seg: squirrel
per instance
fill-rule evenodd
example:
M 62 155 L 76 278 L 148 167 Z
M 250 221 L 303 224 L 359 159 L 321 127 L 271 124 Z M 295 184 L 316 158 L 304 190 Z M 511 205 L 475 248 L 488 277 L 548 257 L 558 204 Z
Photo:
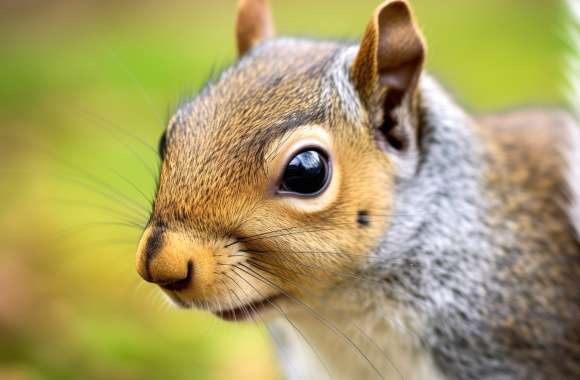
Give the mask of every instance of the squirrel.
M 408 0 L 387 0 L 375 10 L 358 45 L 337 41 L 275 37 L 270 4 L 265 0 L 241 0 L 235 28 L 239 59 L 174 113 L 160 141 L 161 168 L 152 213 L 137 248 L 136 271 L 146 281 L 154 283 L 179 307 L 203 309 L 227 321 L 254 321 L 267 324 L 287 379 L 579 379 L 580 373 L 580 126 L 577 116 L 563 110 L 531 109 L 486 116 L 469 116 L 425 69 L 426 45 Z

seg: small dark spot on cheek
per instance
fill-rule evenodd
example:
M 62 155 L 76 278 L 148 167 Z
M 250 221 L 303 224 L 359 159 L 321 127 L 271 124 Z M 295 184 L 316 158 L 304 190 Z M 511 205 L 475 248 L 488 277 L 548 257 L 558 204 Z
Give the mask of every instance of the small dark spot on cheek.
M 370 219 L 368 211 L 364 210 L 359 210 L 357 216 L 357 222 L 361 227 L 365 227 L 369 226 L 370 222 Z

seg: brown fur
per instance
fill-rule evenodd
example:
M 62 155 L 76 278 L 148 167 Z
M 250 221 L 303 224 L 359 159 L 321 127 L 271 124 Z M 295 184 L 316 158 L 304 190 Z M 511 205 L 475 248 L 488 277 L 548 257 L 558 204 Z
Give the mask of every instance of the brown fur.
M 193 283 L 209 281 L 180 293 L 197 302 L 217 300 L 228 303 L 231 274 L 227 266 L 242 262 L 242 257 L 230 257 L 243 249 L 273 253 L 259 257 L 263 269 L 275 270 L 276 276 L 265 274 L 270 280 L 290 294 L 298 294 L 297 284 L 309 283 L 313 289 L 329 287 L 339 279 L 332 273 L 353 270 L 385 227 L 382 221 L 390 209 L 388 172 L 392 172 L 388 159 L 377 151 L 371 154 L 374 141 L 367 128 L 353 128 L 338 120 L 329 123 L 329 116 L 335 112 L 332 107 L 321 110 L 317 95 L 321 85 L 318 73 L 337 50 L 335 44 L 303 43 L 292 50 L 292 62 L 271 59 L 287 52 L 270 49 L 254 54 L 252 64 L 228 74 L 172 119 L 167 138 L 167 149 L 162 167 L 158 192 L 148 231 L 155 226 L 162 226 L 168 242 L 178 237 L 189 248 L 187 258 L 181 257 L 184 249 L 172 250 L 172 243 L 165 244 L 151 264 L 153 271 L 151 281 L 158 281 L 157 276 L 171 272 L 170 263 L 193 261 L 196 274 Z M 286 153 L 278 147 L 289 139 L 299 140 L 304 126 L 309 124 L 316 129 L 328 131 L 332 137 L 336 175 L 341 177 L 340 188 L 335 199 L 325 208 L 314 213 L 306 213 L 285 201 L 277 198 L 270 188 L 275 158 Z M 361 229 L 356 222 L 358 210 L 371 210 L 372 224 L 367 228 Z M 274 236 L 223 247 L 235 239 L 242 239 L 272 231 Z M 193 248 L 201 245 L 213 247 L 213 258 L 204 259 L 204 266 L 196 263 L 205 251 Z M 274 291 L 248 278 L 261 293 L 268 294 Z M 356 196 L 369 187 L 377 190 L 363 198 Z M 142 255 L 138 255 L 138 268 L 145 265 Z M 242 88 L 242 92 L 231 93 L 228 89 L 233 87 Z M 288 234 L 275 233 L 284 229 L 290 229 Z M 361 161 L 357 158 L 364 154 L 369 159 Z M 285 73 L 282 78 L 268 73 Z M 255 294 L 247 285 L 246 293 Z M 360 173 L 355 178 L 347 173 Z M 179 259 L 164 258 L 179 255 Z M 143 242 L 150 233 L 145 231 Z
M 566 212 L 571 202 L 567 179 L 567 164 L 562 150 L 569 135 L 568 127 L 574 122 L 570 115 L 561 111 L 551 111 L 536 109 L 480 117 L 482 139 L 488 143 L 490 168 L 488 179 L 488 195 L 495 207 L 494 214 L 490 221 L 498 231 L 505 231 L 506 236 L 511 235 L 514 241 L 505 243 L 496 258 L 498 269 L 490 281 L 497 288 L 514 289 L 510 294 L 490 292 L 487 310 L 490 316 L 488 322 L 495 326 L 493 339 L 511 350 L 511 354 L 529 361 L 530 350 L 535 350 L 536 360 L 544 366 L 548 363 L 555 369 L 544 368 L 546 372 L 554 370 L 564 364 L 570 366 L 570 361 L 580 349 L 577 338 L 580 334 L 580 290 L 578 283 L 580 276 L 580 245 L 575 237 L 574 228 Z
M 250 250 L 263 253 L 252 263 L 284 292 L 295 295 L 304 282 L 314 280 L 309 289 L 332 287 L 340 278 L 332 273 L 353 272 L 378 239 L 389 218 L 391 187 L 393 170 L 388 158 L 377 150 L 373 128 L 348 125 L 345 120 L 340 120 L 338 104 L 322 104 L 319 95 L 324 88 L 321 78 L 341 46 L 328 42 L 305 42 L 293 46 L 290 60 L 279 59 L 289 53 L 274 47 L 254 52 L 236 68 L 224 74 L 218 83 L 209 87 L 171 120 L 155 205 L 148 229 L 162 229 L 165 243 L 155 255 L 146 255 L 146 242 L 141 245 L 137 269 L 148 281 L 163 282 L 171 273 L 178 280 L 184 276 L 184 266 L 189 261 L 193 262 L 194 274 L 191 288 L 180 294 L 195 303 L 227 299 L 232 275 L 229 271 L 243 261 L 236 252 Z M 352 72 L 360 85 L 375 89 L 381 98 L 385 93 L 381 86 L 370 83 L 384 77 L 402 86 L 396 90 L 402 96 L 415 93 L 416 79 L 423 63 L 422 39 L 404 1 L 388 1 L 376 11 L 367 30 L 368 49 L 362 48 Z M 273 168 L 276 157 L 287 155 L 283 147 L 287 139 L 299 139 L 308 124 L 320 135 L 325 130 L 329 136 L 335 177 L 341 179 L 333 199 L 323 207 L 314 206 L 315 200 L 298 202 L 282 198 L 272 190 L 272 180 L 279 175 Z M 242 1 L 238 15 L 238 44 L 242 53 L 259 40 L 268 37 L 269 12 L 264 1 Z M 245 282 L 265 295 L 274 292 L 261 282 L 246 276 Z M 411 51 L 391 37 L 392 32 L 419 44 Z M 285 229 L 295 232 L 252 241 L 252 236 Z M 364 229 L 356 222 L 360 211 L 370 214 L 371 223 Z M 377 71 L 381 73 L 366 78 L 360 73 Z M 213 259 L 200 252 L 213 251 Z M 404 60 L 392 60 L 404 53 Z M 171 265 L 181 265 L 182 269 L 174 270 Z M 376 53 L 385 49 L 391 53 Z M 375 189 L 370 194 L 364 189 Z M 175 246 L 188 248 L 171 249 Z

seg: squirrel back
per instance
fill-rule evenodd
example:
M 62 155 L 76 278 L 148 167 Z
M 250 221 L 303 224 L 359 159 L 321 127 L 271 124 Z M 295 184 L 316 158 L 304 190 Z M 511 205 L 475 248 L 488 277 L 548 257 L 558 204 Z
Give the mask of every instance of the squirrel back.
M 578 121 L 564 111 L 532 110 L 475 118 L 466 114 L 430 75 L 423 72 L 426 47 L 407 0 L 388 0 L 376 9 L 358 46 L 339 42 L 274 37 L 271 13 L 265 0 L 242 0 L 238 12 L 236 32 L 240 60 L 175 113 L 160 143 L 162 164 L 154 209 L 137 251 L 137 272 L 147 281 L 157 284 L 178 306 L 205 309 L 225 320 L 256 320 L 268 322 L 289 378 L 528 379 L 580 377 L 580 247 L 578 231 L 578 154 Z

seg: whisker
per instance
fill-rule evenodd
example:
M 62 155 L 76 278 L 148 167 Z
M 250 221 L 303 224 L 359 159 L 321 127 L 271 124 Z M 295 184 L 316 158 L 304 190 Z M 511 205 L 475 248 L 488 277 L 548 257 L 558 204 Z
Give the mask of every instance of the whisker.
M 328 223 L 333 227 L 324 227 L 309 229 L 304 229 L 294 232 L 289 232 L 293 230 L 300 229 L 301 227 L 296 226 L 292 227 L 288 227 L 264 232 L 249 236 L 245 236 L 225 245 L 224 249 L 238 243 L 242 243 L 269 238 L 274 238 L 303 233 L 309 233 L 331 231 L 335 230 L 339 227 L 350 226 L 356 226 L 356 220 L 353 221 L 337 223 Z M 396 216 L 410 216 L 411 214 L 390 213 L 388 214 L 370 214 L 366 216 L 369 218 L 380 218 Z M 350 216 L 354 217 L 358 215 L 357 213 L 350 215 Z
M 376 343 L 369 335 L 356 324 L 352 321 L 351 323 L 359 332 L 362 335 L 376 348 L 381 352 L 384 357 L 398 374 L 402 378 L 404 379 L 404 377 L 398 368 L 391 359 L 381 346 Z M 282 278 L 278 275 L 252 262 L 255 267 L 265 272 L 281 279 L 285 281 L 288 281 L 299 287 L 300 289 L 305 290 L 303 285 L 291 280 Z M 378 284 L 383 286 L 383 284 L 375 279 L 359 277 L 355 277 L 364 280 L 369 280 Z M 306 292 L 318 299 L 322 299 L 317 295 L 311 292 Z M 264 264 L 270 264 L 262 261 L 258 262 Z M 383 309 L 384 315 L 389 315 Z M 341 275 L 341 273 L 335 272 L 337 275 Z M 332 305 L 330 309 L 334 309 Z M 302 273 L 294 272 L 300 274 Z M 321 267 L 319 268 L 326 269 Z
M 111 55 L 117 63 L 129 77 L 133 83 L 134 86 L 139 90 L 140 94 L 144 100 L 150 108 L 151 114 L 156 118 L 160 125 L 164 124 L 159 110 L 155 110 L 156 107 L 150 95 L 145 89 L 140 81 L 122 60 L 118 54 L 113 49 L 110 44 L 106 44 L 107 48 L 108 48 Z
M 256 308 L 250 304 L 242 304 L 242 309 L 246 315 L 250 315 L 251 318 L 253 322 L 257 325 L 257 321 L 255 320 L 254 316 L 259 316 L 258 312 Z M 236 281 L 236 284 L 240 290 L 242 292 L 250 299 L 251 299 L 250 295 L 247 294 L 239 284 L 238 285 Z M 238 273 L 234 270 L 231 272 L 237 275 L 245 281 Z
M 307 233 L 313 233 L 320 232 L 333 231 L 337 229 L 335 228 L 331 228 L 321 227 L 323 228 L 319 228 L 310 230 L 306 230 L 291 232 L 286 232 L 271 236 L 267 236 L 263 237 L 248 239 L 240 241 L 241 242 L 248 242 L 252 241 L 268 239 L 282 237 L 292 235 Z M 294 229 L 296 227 L 294 227 L 290 229 Z
M 321 269 L 327 271 L 335 275 L 365 281 L 370 281 L 378 284 L 382 284 L 378 280 L 359 276 L 353 273 L 347 272 L 345 273 L 336 271 L 323 267 L 324 266 L 310 265 L 296 262 L 297 263 L 292 263 L 304 267 L 308 268 Z M 248 262 L 257 262 L 261 264 L 268 265 L 273 265 L 256 257 L 252 258 L 248 258 Z M 301 275 L 305 275 L 309 273 L 307 273 L 294 271 L 293 269 L 285 267 L 285 270 L 289 270 L 295 273 Z M 271 268 L 274 270 L 277 268 L 273 267 Z
M 232 243 L 230 243 L 224 246 L 224 248 L 227 248 L 235 244 L 250 241 L 247 239 L 252 239 L 256 237 L 262 236 L 273 233 L 277 232 L 286 231 L 298 228 L 299 227 L 291 227 L 289 228 L 285 228 L 277 230 L 260 233 L 246 237 L 245 237 L 238 239 Z
M 117 142 L 129 150 L 134 157 L 139 161 L 154 180 L 157 178 L 157 171 L 152 168 L 131 145 L 120 141 L 117 138 L 118 135 L 122 135 L 131 138 L 138 143 L 139 143 L 151 152 L 155 158 L 156 163 L 159 164 L 160 159 L 157 151 L 154 147 L 138 136 L 122 128 L 117 124 L 93 112 L 83 108 L 80 112 L 89 117 L 94 121 L 100 123 L 100 127 L 106 130 L 115 140 Z
M 153 200 L 142 191 L 135 183 L 119 173 L 115 170 L 111 170 L 115 175 L 126 183 L 134 189 L 145 201 L 149 206 L 151 210 L 153 205 Z
M 100 178 L 84 169 L 62 159 L 57 156 L 52 156 L 55 160 L 69 170 L 81 174 L 81 176 L 76 176 L 69 174 L 62 176 L 67 176 L 70 178 L 76 178 L 78 182 L 78 180 L 83 180 L 88 181 L 93 184 L 100 187 L 101 189 L 106 190 L 114 194 L 119 198 L 131 203 L 136 207 L 148 214 L 149 210 L 141 204 L 125 194 L 110 184 L 106 182 Z
M 127 203 L 125 199 L 110 191 L 105 190 L 91 182 L 87 182 L 84 177 L 79 176 L 68 173 L 69 174 L 52 174 L 53 177 L 60 180 L 66 181 L 80 188 L 100 196 L 109 201 L 112 201 L 120 205 L 125 207 L 138 214 L 144 218 L 148 218 L 149 214 L 149 210 L 146 210 L 140 207 L 139 208 Z M 35 174 L 37 173 L 21 170 L 1 170 L 0 174 L 21 175 L 28 175 Z
M 86 202 L 78 200 L 70 200 L 58 198 L 53 198 L 49 200 L 65 205 L 70 205 L 98 210 L 105 211 L 114 216 L 123 218 L 123 221 L 142 224 L 140 220 L 134 219 L 134 216 L 128 213 L 121 210 L 117 210 L 113 208 L 103 205 Z
M 94 244 L 105 245 L 129 245 L 134 246 L 136 247 L 138 243 L 138 239 L 104 239 L 100 240 L 91 242 Z
M 141 204 L 119 191 L 118 189 L 114 188 L 109 184 L 102 182 L 96 182 L 89 178 L 88 181 L 84 178 L 70 174 L 62 174 L 56 176 L 64 180 L 103 197 L 108 200 L 112 200 L 121 205 L 141 214 L 141 216 L 148 216 L 149 210 Z
M 380 352 L 398 374 L 400 377 L 404 379 L 404 377 L 398 368 L 391 359 L 381 346 L 379 345 L 363 330 L 358 325 L 353 322 L 351 323 L 359 332 L 362 335 Z M 256 263 L 252 262 L 253 266 L 260 270 L 271 275 L 279 278 L 284 281 L 290 282 L 304 291 L 304 286 L 294 281 L 280 277 L 279 275 L 261 267 L 261 265 L 256 265 Z M 383 285 L 383 284 L 374 279 L 362 278 L 360 279 L 367 280 L 373 280 L 378 284 Z M 318 299 L 321 298 L 317 295 L 310 292 L 306 292 Z M 262 261 L 257 262 L 264 264 L 269 264 Z M 385 311 L 384 315 L 388 315 Z M 245 265 L 241 264 L 242 266 L 246 267 Z
M 282 251 L 278 250 L 272 251 L 264 251 L 248 249 L 241 249 L 237 251 L 240 252 L 255 254 L 289 254 L 293 255 L 308 254 L 315 254 L 334 255 L 339 256 L 358 257 L 373 260 L 384 260 L 384 259 L 368 255 L 360 254 L 349 253 L 340 251 L 314 251 L 316 250 L 308 251 Z M 245 255 L 238 255 L 243 257 Z M 236 257 L 235 255 L 231 257 Z
M 74 234 L 82 232 L 96 228 L 102 228 L 114 226 L 115 227 L 122 227 L 136 230 L 140 232 L 144 229 L 144 226 L 138 224 L 123 222 L 90 222 L 85 224 L 76 225 L 70 228 L 64 229 L 60 231 L 55 234 L 55 238 L 64 240 L 64 239 L 68 238 Z
M 237 287 L 243 292 L 243 290 L 239 284 L 230 276 L 226 273 L 224 273 L 225 277 L 227 278 Z M 236 296 L 239 302 L 239 303 L 240 308 L 245 312 L 243 313 L 247 313 L 248 311 L 246 307 L 246 304 L 242 302 L 236 292 Z M 239 276 L 239 274 L 233 270 L 231 272 Z
M 301 305 L 311 312 L 314 317 L 325 326 L 346 340 L 355 350 L 372 368 L 379 378 L 384 379 L 378 368 L 375 365 L 362 350 L 359 346 L 354 343 L 351 338 L 333 324 L 318 314 L 312 307 L 291 295 L 274 283 L 259 274 L 251 268 L 248 267 L 241 263 L 238 267 L 247 274 L 275 288 L 283 294 Z
M 292 260 L 296 257 L 292 256 L 285 256 L 284 259 L 287 263 L 290 258 L 293 265 L 303 266 L 303 267 L 319 269 L 332 273 L 339 276 L 347 276 L 351 278 L 356 279 L 363 281 L 369 281 L 376 284 L 380 285 L 384 285 L 384 283 L 377 279 L 366 276 L 354 271 L 341 272 L 330 269 L 321 265 L 303 263 L 298 260 Z M 252 251 L 251 252 L 258 255 L 263 255 L 269 259 L 275 260 L 279 263 L 283 264 L 283 262 L 279 260 L 278 261 L 279 257 L 275 256 L 265 256 L 268 252 L 263 253 L 259 253 Z M 381 259 L 381 262 L 387 263 L 395 261 L 401 259 L 403 255 L 398 256 L 389 258 L 390 259 Z M 261 263 L 272 265 L 268 262 L 263 260 L 258 257 L 249 257 L 248 260 L 251 261 L 256 260 Z M 408 266 L 413 266 L 415 263 L 409 263 Z M 291 268 L 284 267 L 288 270 Z M 238 256 L 243 257 L 243 254 Z
M 228 286 L 227 285 L 223 279 L 220 280 L 221 284 L 225 287 L 223 288 L 227 288 L 230 295 L 230 304 L 231 304 L 233 308 L 242 308 L 243 304 L 235 291 Z M 237 281 L 236 283 L 231 277 L 226 275 L 225 277 L 229 279 L 233 284 L 237 285 Z M 237 298 L 238 303 L 236 304 L 235 300 L 233 298 L 234 295 L 236 299 Z M 237 323 L 237 317 L 238 316 L 234 315 L 234 319 Z
M 256 292 L 261 299 L 267 299 L 268 303 L 274 307 L 297 332 L 308 346 L 320 362 L 325 369 L 330 379 L 334 378 L 331 374 L 330 370 L 326 363 L 322 358 L 318 351 L 314 347 L 306 338 L 302 332 L 290 319 L 286 312 L 284 312 L 280 306 L 273 300 L 271 300 L 266 297 L 252 284 L 243 277 L 234 271 L 234 272 Z M 272 338 L 276 335 L 271 334 Z
M 120 204 L 123 200 L 132 204 L 136 210 L 139 210 L 147 215 L 149 214 L 150 210 L 146 207 L 132 198 L 122 192 L 108 183 L 94 176 L 87 172 L 85 172 L 87 176 L 87 180 L 91 182 L 95 185 L 100 187 L 101 189 L 109 191 L 108 195 L 109 194 L 113 193 L 120 202 Z M 69 178 L 77 180 L 79 184 L 83 184 L 87 187 L 87 182 L 82 182 L 83 178 L 74 176 L 68 174 Z M 131 205 L 124 204 L 128 207 Z
M 101 191 L 101 195 L 111 198 L 111 194 L 115 194 L 117 199 L 122 199 L 126 206 L 130 203 L 147 214 L 150 213 L 148 209 L 112 185 L 96 175 L 77 165 L 63 158 L 56 152 L 42 142 L 37 140 L 31 136 L 25 143 L 37 152 L 40 152 L 48 157 L 68 171 L 73 173 L 59 174 L 54 175 L 58 178 L 65 179 L 86 187 L 95 186 Z M 94 187 L 91 190 L 98 192 Z M 102 192 L 109 192 L 104 194 Z
M 288 363 L 291 371 L 297 376 L 301 373 L 298 371 L 296 367 L 287 355 L 285 350 L 281 349 L 284 345 L 280 342 L 275 331 L 271 327 L 271 326 L 264 321 L 264 325 L 274 343 L 278 348 L 277 352 L 282 356 L 284 360 L 279 364 Z M 281 316 L 297 331 L 296 327 L 290 322 L 289 318 L 284 315 Z

